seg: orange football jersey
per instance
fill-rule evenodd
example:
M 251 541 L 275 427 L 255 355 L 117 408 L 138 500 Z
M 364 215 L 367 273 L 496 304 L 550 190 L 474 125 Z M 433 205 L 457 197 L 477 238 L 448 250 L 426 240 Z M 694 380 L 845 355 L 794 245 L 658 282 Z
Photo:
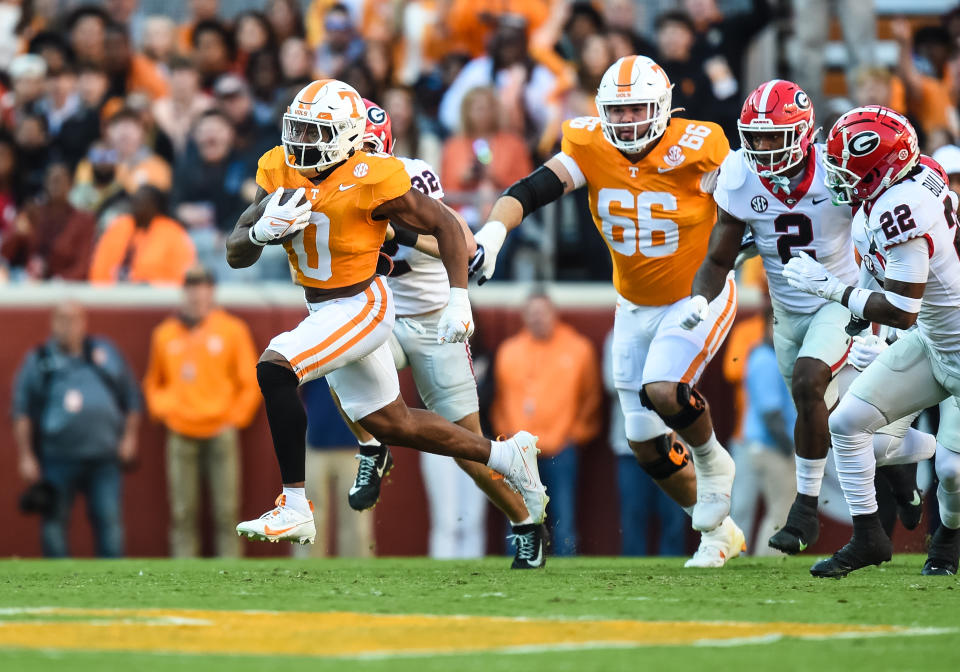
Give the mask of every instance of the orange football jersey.
M 323 289 L 335 289 L 359 283 L 375 274 L 380 248 L 384 241 L 387 220 L 374 220 L 371 213 L 383 203 L 403 195 L 411 188 L 410 179 L 401 161 L 389 155 L 357 152 L 319 183 L 315 184 L 285 164 L 284 149 L 278 146 L 264 154 L 259 161 L 256 179 L 257 184 L 270 194 L 280 188 L 294 189 L 303 187 L 313 206 L 310 222 L 301 232 L 284 244 L 298 284 Z
M 721 128 L 715 123 L 673 118 L 653 150 L 637 163 L 631 162 L 605 139 L 597 117 L 579 117 L 563 123 L 562 152 L 573 159 L 586 179 L 592 216 L 611 253 L 614 285 L 620 295 L 637 305 L 668 305 L 689 295 L 695 274 L 706 254 L 709 236 L 716 219 L 716 208 L 712 196 L 701 189 L 701 180 L 705 174 L 717 169 L 730 150 L 729 144 Z

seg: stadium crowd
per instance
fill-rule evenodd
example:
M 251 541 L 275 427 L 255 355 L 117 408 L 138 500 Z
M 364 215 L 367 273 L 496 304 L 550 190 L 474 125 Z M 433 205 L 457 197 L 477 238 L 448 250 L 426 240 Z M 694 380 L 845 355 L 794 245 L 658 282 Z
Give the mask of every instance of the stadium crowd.
M 262 262 L 241 271 L 228 268 L 223 242 L 255 194 L 257 159 L 279 141 L 280 118 L 294 93 L 316 78 L 340 78 L 390 113 L 397 155 L 422 158 L 438 169 L 448 203 L 477 229 L 502 191 L 558 151 L 562 120 L 596 114 L 594 94 L 605 69 L 620 56 L 644 53 L 657 61 L 675 84 L 673 103 L 690 118 L 716 121 L 735 148 L 739 145 L 736 122 L 744 96 L 761 78 L 791 74 L 811 95 L 824 128 L 852 104 L 881 103 L 909 116 L 920 134 L 923 152 L 937 156 L 950 175 L 960 175 L 960 126 L 956 106 L 960 90 L 960 8 L 927 25 L 895 19 L 883 25 L 897 48 L 897 59 L 884 63 L 873 47 L 878 31 L 872 3 L 840 3 L 845 40 L 851 45 L 839 84 L 830 78 L 822 54 L 827 23 L 793 21 L 790 3 L 758 0 L 736 2 L 596 0 L 267 0 L 242 3 L 190 0 L 176 19 L 154 3 L 120 0 L 89 4 L 60 0 L 25 0 L 0 4 L 0 284 L 63 281 L 209 286 L 216 282 L 288 281 L 287 255 L 280 246 L 265 248 Z M 579 190 L 531 219 L 506 244 L 494 279 L 610 280 L 610 263 Z M 593 416 L 549 447 L 560 494 L 553 506 L 572 506 L 576 484 L 576 446 L 596 434 L 598 418 Z M 213 440 L 205 428 L 197 437 L 160 412 L 160 360 L 152 361 L 146 385 L 147 410 L 167 424 L 180 461 L 198 441 Z M 754 420 L 745 437 L 768 475 L 791 449 Z M 602 377 L 597 354 L 587 347 L 583 377 L 588 389 L 571 391 L 571 406 L 597 415 Z M 507 358 L 527 361 L 545 338 L 528 332 L 496 356 L 496 383 L 518 369 Z M 678 509 L 652 490 L 647 504 L 624 498 L 623 527 L 642 509 L 658 509 L 661 530 L 676 524 Z M 172 534 L 177 555 L 196 553 L 186 505 Z M 520 412 L 524 402 L 503 399 L 506 382 L 492 405 L 496 431 L 514 431 L 505 407 Z M 576 533 L 567 514 L 561 517 L 558 548 L 574 553 Z M 764 385 L 761 372 L 745 373 L 743 362 L 728 377 L 734 386 Z M 765 287 L 758 259 L 739 272 L 743 286 Z M 791 50 L 776 39 L 752 46 L 764 32 L 797 35 Z M 761 323 L 745 339 L 744 354 L 765 340 Z M 643 534 L 624 540 L 625 552 L 646 553 Z M 818 17 L 832 2 L 793 2 Z M 64 554 L 62 543 L 49 532 L 51 554 Z M 189 279 L 199 263 L 206 271 L 200 281 Z M 222 553 L 236 553 L 232 540 L 224 539 Z M 250 421 L 246 407 L 231 428 Z M 557 381 L 543 380 L 543 388 L 556 390 Z M 622 470 L 637 466 L 626 456 Z M 174 320 L 166 331 L 185 328 Z M 141 403 L 131 394 L 129 409 Z

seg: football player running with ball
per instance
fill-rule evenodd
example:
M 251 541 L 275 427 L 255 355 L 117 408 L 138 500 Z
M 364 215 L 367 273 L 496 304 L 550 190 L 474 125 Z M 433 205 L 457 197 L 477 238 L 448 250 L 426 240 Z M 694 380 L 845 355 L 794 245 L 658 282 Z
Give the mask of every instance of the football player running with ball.
M 819 539 L 818 500 L 830 443 L 828 414 L 839 398 L 837 373 L 845 366 L 852 343 L 846 329 L 852 315 L 846 307 L 792 287 L 784 276 L 784 265 L 803 251 L 847 284 L 857 284 L 858 274 L 850 228 L 851 210 L 833 205 L 831 192 L 825 186 L 824 145 L 815 144 L 815 112 L 805 92 L 793 82 L 773 79 L 760 85 L 745 99 L 738 125 L 742 148 L 730 154 L 722 165 L 714 196 L 720 214 L 711 235 L 709 251 L 694 280 L 688 311 L 682 317 L 683 328 L 696 328 L 709 301 L 719 294 L 738 254 L 745 232 L 752 236 L 766 272 L 774 315 L 774 345 L 780 371 L 790 390 L 797 409 L 795 436 L 797 495 L 784 525 L 767 541 L 771 547 L 789 554 L 800 553 Z M 933 456 L 933 437 L 909 428 L 911 417 L 875 437 L 880 456 L 895 455 L 897 460 L 913 462 Z M 896 492 L 901 508 L 910 507 L 902 517 L 910 530 L 918 524 L 922 508 L 918 497 L 914 506 L 915 479 L 898 477 L 899 473 L 891 475 L 890 481 L 908 483 Z M 904 459 L 902 452 L 922 454 Z M 887 469 L 902 471 L 903 467 L 890 465 Z
M 345 414 L 382 442 L 479 462 L 503 474 L 510 485 L 521 493 L 532 515 L 539 515 L 546 503 L 546 494 L 538 475 L 536 437 L 522 431 L 507 441 L 490 441 L 435 414 L 407 407 L 400 396 L 398 376 L 387 341 L 394 325 L 394 303 L 390 290 L 375 271 L 389 220 L 416 233 L 434 235 L 450 284 L 448 302 L 437 322 L 436 338 L 445 343 L 462 343 L 474 330 L 466 288 L 468 257 L 461 226 L 443 205 L 414 188 L 402 162 L 388 155 L 362 152 L 366 116 L 363 100 L 350 85 L 331 79 L 314 81 L 298 92 L 283 118 L 282 144 L 260 157 L 256 179 L 259 187 L 256 201 L 241 216 L 227 242 L 228 261 L 234 268 L 255 264 L 265 244 L 283 242 L 298 284 L 303 286 L 309 315 L 296 327 L 273 338 L 256 366 L 284 488 L 275 507 L 256 519 L 239 523 L 238 534 L 271 541 L 313 542 L 316 535 L 312 507 L 304 495 L 306 414 L 296 390 L 301 383 L 325 375 Z M 285 202 L 285 190 L 296 190 Z
M 732 459 L 715 437 L 707 403 L 695 386 L 702 372 L 721 345 L 736 315 L 736 288 L 731 274 L 718 296 L 704 307 L 703 321 L 693 330 L 683 330 L 678 323 L 696 270 L 705 255 L 709 233 L 715 221 L 715 206 L 711 193 L 719 166 L 730 150 L 728 142 L 717 124 L 671 117 L 671 83 L 662 68 L 647 57 L 631 56 L 619 59 L 603 75 L 595 100 L 600 117 L 583 117 L 564 122 L 561 151 L 533 173 L 512 186 L 494 205 L 488 221 L 475 237 L 483 251 L 472 267 L 482 282 L 493 274 L 497 254 L 508 231 L 518 227 L 525 215 L 575 189 L 587 186 L 592 217 L 610 252 L 614 268 L 613 281 L 618 294 L 613 341 L 614 377 L 625 417 L 627 438 L 640 464 L 659 486 L 692 516 L 694 528 L 703 532 L 699 550 L 686 564 L 692 567 L 720 567 L 744 549 L 744 535 L 728 515 L 735 468 Z M 674 438 L 678 432 L 693 452 L 692 464 L 686 448 Z
M 851 286 L 807 254 L 791 258 L 782 271 L 790 285 L 807 293 L 846 306 L 856 317 L 902 329 L 917 325 L 880 354 L 851 385 L 828 420 L 839 479 L 854 522 L 853 539 L 831 557 L 817 562 L 810 570 L 815 577 L 841 577 L 856 569 L 890 560 L 893 548 L 880 523 L 874 486 L 875 460 L 872 439 L 881 426 L 943 401 L 936 450 L 936 471 L 941 483 L 937 493 L 943 525 L 935 532 L 923 574 L 956 574 L 960 543 L 960 410 L 957 406 L 960 389 L 960 257 L 957 247 L 956 195 L 949 190 L 939 169 L 920 157 L 916 132 L 904 116 L 878 105 L 853 109 L 839 118 L 826 139 L 825 179 L 837 202 L 860 207 L 853 218 L 853 237 L 864 265 L 882 285 L 881 291 Z

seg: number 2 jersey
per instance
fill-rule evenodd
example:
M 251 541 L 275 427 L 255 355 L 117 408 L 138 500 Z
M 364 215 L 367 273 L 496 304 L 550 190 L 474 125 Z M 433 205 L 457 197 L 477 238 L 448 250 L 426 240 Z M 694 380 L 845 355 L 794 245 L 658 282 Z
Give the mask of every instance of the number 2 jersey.
M 917 324 L 920 334 L 926 338 L 937 352 L 960 352 L 960 252 L 955 245 L 957 225 L 955 196 L 935 169 L 923 164 L 914 170 L 911 176 L 890 187 L 873 202 L 868 213 L 865 206 L 860 207 L 853 219 L 853 239 L 864 267 L 882 284 L 892 247 L 914 238 L 924 238 L 927 245 L 929 268 Z
M 387 220 L 373 220 L 372 213 L 381 204 L 405 194 L 411 187 L 411 181 L 401 161 L 389 155 L 360 152 L 355 153 L 318 183 L 314 183 L 286 165 L 283 147 L 274 147 L 259 159 L 256 183 L 270 194 L 279 188 L 296 189 L 302 187 L 313 206 L 309 224 L 284 244 L 298 285 L 324 289 L 338 289 L 363 282 L 375 275 L 379 251 L 385 236 Z
M 767 276 L 771 298 L 778 305 L 791 312 L 810 313 L 825 304 L 826 300 L 791 287 L 782 275 L 784 265 L 802 250 L 821 263 L 832 273 L 847 284 L 856 285 L 858 274 L 850 232 L 851 216 L 849 207 L 832 205 L 831 195 L 824 184 L 825 170 L 823 164 L 824 148 L 822 144 L 809 147 L 804 175 L 789 194 L 749 170 L 743 149 L 732 151 L 721 166 L 714 197 L 719 208 L 745 223 L 753 236 Z

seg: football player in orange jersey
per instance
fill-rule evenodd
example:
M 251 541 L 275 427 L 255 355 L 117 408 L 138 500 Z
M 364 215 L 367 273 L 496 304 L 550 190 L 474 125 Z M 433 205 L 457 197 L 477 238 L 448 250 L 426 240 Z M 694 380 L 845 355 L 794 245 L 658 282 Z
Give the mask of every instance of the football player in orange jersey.
M 413 188 L 402 163 L 391 155 L 361 152 L 366 117 L 364 104 L 358 93 L 346 83 L 331 79 L 314 81 L 299 92 L 283 117 L 282 144 L 260 157 L 256 179 L 259 187 L 256 201 L 243 213 L 227 242 L 228 262 L 236 268 L 255 264 L 265 244 L 282 242 L 306 299 L 309 314 L 296 328 L 275 336 L 256 365 L 284 488 L 274 507 L 258 518 L 238 524 L 238 534 L 270 541 L 313 542 L 316 534 L 311 503 L 304 497 L 306 414 L 296 391 L 300 383 L 325 375 L 347 416 L 382 442 L 480 462 L 503 474 L 509 484 L 520 492 L 531 515 L 541 517 L 548 499 L 538 475 L 536 437 L 522 431 L 507 441 L 489 441 L 430 412 L 409 409 L 400 397 L 397 373 L 387 340 L 395 323 L 391 290 L 375 272 L 388 221 L 415 232 L 434 236 L 450 281 L 449 300 L 436 325 L 440 343 L 462 343 L 474 330 L 466 288 L 468 259 L 463 234 L 456 219 L 439 203 Z M 286 189 L 296 191 L 284 202 Z
M 731 273 L 722 292 L 707 307 L 705 318 L 694 331 L 685 331 L 678 325 L 678 313 L 690 292 L 693 276 L 704 256 L 717 212 L 711 194 L 719 167 L 730 147 L 719 125 L 671 117 L 671 84 L 663 69 L 647 57 L 631 56 L 620 59 L 604 73 L 595 99 L 600 117 L 583 117 L 564 122 L 561 152 L 512 187 L 495 203 L 488 221 L 474 237 L 484 253 L 476 256 L 470 270 L 479 274 L 481 284 L 493 274 L 497 254 L 508 231 L 517 227 L 528 213 L 582 186 L 588 186 L 590 210 L 596 226 L 609 248 L 614 268 L 613 281 L 618 294 L 613 343 L 615 381 L 625 417 L 626 434 L 642 468 L 693 517 L 693 527 L 703 532 L 700 548 L 685 566 L 718 568 L 744 548 L 744 535 L 729 517 L 730 495 L 735 470 L 733 460 L 715 437 L 707 402 L 694 387 L 704 368 L 722 344 L 736 313 L 736 288 Z M 675 430 L 692 449 L 693 466 L 686 448 L 674 439 Z

